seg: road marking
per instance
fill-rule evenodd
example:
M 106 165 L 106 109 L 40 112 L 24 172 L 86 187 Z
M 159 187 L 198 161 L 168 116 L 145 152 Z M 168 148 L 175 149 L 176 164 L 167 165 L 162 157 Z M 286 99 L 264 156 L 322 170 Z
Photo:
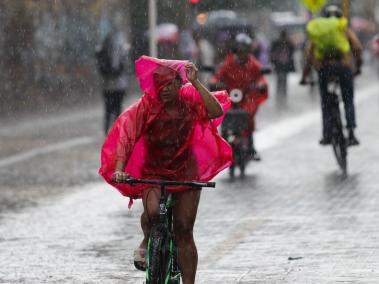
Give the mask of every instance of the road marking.
M 218 242 L 216 246 L 214 246 L 204 259 L 206 259 L 207 263 L 204 267 L 210 267 L 214 265 L 218 260 L 220 260 L 232 250 L 247 237 L 251 235 L 251 232 L 255 230 L 260 224 L 263 220 L 251 220 L 239 223 L 238 223 L 235 229 L 232 234 L 227 237 L 224 241 Z
M 41 129 L 51 127 L 65 123 L 73 123 L 77 121 L 85 119 L 88 120 L 92 120 L 96 118 L 100 118 L 102 116 L 101 109 L 101 105 L 94 105 L 84 109 L 70 111 L 69 116 L 67 113 L 59 114 L 53 116 L 37 118 L 37 119 L 28 120 L 13 124 L 9 126 L 2 127 L 0 130 L 0 135 L 4 136 L 13 137 L 27 131 L 32 131 L 36 128 Z M 129 96 L 127 96 L 123 105 L 125 105 L 125 108 L 135 102 L 140 96 L 136 94 Z
M 39 155 L 60 151 L 68 149 L 72 147 L 80 146 L 85 145 L 92 143 L 96 140 L 95 137 L 82 137 L 73 139 L 58 143 L 45 146 L 45 147 L 38 148 L 25 152 L 0 160 L 0 168 L 4 167 L 33 158 Z
M 14 125 L 3 127 L 0 130 L 0 135 L 13 137 L 19 135 L 19 133 L 23 133 L 27 131 L 32 131 L 36 128 L 41 129 L 56 126 L 65 123 L 73 123 L 83 119 L 92 120 L 96 118 L 101 116 L 100 108 L 97 108 L 93 110 L 87 110 L 78 112 L 74 112 L 69 114 L 59 115 L 47 118 L 45 117 L 36 119 L 28 120 L 18 123 Z

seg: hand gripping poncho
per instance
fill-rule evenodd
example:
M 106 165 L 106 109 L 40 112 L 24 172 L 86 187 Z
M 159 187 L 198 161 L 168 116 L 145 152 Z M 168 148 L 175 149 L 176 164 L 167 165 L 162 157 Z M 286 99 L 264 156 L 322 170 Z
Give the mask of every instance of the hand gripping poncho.
M 186 61 L 164 60 L 143 56 L 136 61 L 136 71 L 141 87 L 145 94 L 141 99 L 121 114 L 112 127 L 102 147 L 100 175 L 109 183 L 116 188 L 125 196 L 135 199 L 141 197 L 141 192 L 148 186 L 142 185 L 112 184 L 112 175 L 115 170 L 116 160 L 126 161 L 125 171 L 134 178 L 151 179 L 163 179 L 183 181 L 188 180 L 209 181 L 221 171 L 230 165 L 232 160 L 232 151 L 230 146 L 219 134 L 216 127 L 221 123 L 223 117 L 212 120 L 208 119 L 206 109 L 200 94 L 187 80 L 184 68 Z M 159 90 L 174 79 L 179 73 L 184 83 L 179 92 L 178 99 L 178 113 L 173 115 L 166 112 L 159 98 Z M 222 106 L 225 113 L 230 106 L 230 101 L 226 90 L 213 93 Z M 184 187 L 169 187 L 167 191 L 176 192 L 189 189 Z

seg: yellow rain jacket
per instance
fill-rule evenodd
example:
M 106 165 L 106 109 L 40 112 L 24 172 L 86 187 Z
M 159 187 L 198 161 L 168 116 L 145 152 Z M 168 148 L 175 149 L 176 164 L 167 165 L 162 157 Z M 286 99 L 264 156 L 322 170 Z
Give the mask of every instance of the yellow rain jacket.
M 346 31 L 348 22 L 346 18 L 337 18 L 333 17 L 329 18 L 320 17 L 312 20 L 307 24 L 307 32 L 311 41 L 315 45 L 314 54 L 315 58 L 320 61 L 327 57 L 329 58 L 338 57 L 342 57 L 350 52 L 350 46 L 349 41 L 346 35 Z

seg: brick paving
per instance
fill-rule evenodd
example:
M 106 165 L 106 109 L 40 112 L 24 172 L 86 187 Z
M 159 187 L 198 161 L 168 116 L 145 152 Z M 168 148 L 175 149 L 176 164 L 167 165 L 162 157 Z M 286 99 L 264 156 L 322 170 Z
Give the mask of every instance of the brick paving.
M 379 128 L 374 128 L 370 122 L 378 120 L 378 100 L 374 101 L 366 101 L 358 108 L 360 127 L 357 132 L 362 142 L 361 147 L 349 149 L 349 175 L 347 179 L 343 179 L 333 158 L 330 147 L 322 148 L 317 145 L 320 125 L 316 124 L 277 147 L 264 152 L 264 161 L 260 164 L 251 164 L 249 171 L 250 177 L 247 184 L 217 190 L 217 198 L 210 192 L 206 193 L 207 199 L 203 202 L 205 215 L 199 218 L 198 237 L 205 248 L 200 253 L 200 259 L 198 283 L 379 283 L 379 232 L 377 221 L 379 216 L 378 165 L 377 159 L 379 152 L 374 142 L 379 136 Z M 220 240 L 213 246 L 206 241 L 209 235 Z M 221 206 L 217 206 L 218 197 L 225 201 Z M 219 276 L 219 271 L 230 271 L 225 275 Z M 219 229 L 212 230 L 213 226 Z
M 379 283 L 379 230 L 377 225 L 379 216 L 378 165 L 379 151 L 376 145 L 379 135 L 379 129 L 373 122 L 378 121 L 379 100 L 376 96 L 358 106 L 359 127 L 357 134 L 363 145 L 349 150 L 349 177 L 343 179 L 329 147 L 323 148 L 317 145 L 321 128 L 318 121 L 299 133 L 262 152 L 263 162 L 250 164 L 247 178 L 243 181 L 229 182 L 226 173 L 218 177 L 218 189 L 208 189 L 203 191 L 195 233 L 199 254 L 198 283 Z M 64 198 L 56 197 L 45 200 L 37 206 L 16 212 L 5 212 L 0 215 L 0 283 L 143 283 L 143 273 L 134 270 L 131 258 L 134 247 L 139 243 L 141 235 L 138 218 L 141 211 L 140 202 L 130 211 L 126 210 L 127 201 L 101 183 L 80 187 Z

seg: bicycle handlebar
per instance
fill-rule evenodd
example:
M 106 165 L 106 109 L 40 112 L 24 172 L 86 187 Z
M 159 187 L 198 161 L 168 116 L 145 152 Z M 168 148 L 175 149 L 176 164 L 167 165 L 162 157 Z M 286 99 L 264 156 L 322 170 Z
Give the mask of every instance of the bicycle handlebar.
M 205 182 L 185 181 L 180 182 L 178 181 L 158 180 L 146 180 L 130 178 L 124 182 L 131 185 L 136 184 L 151 184 L 165 186 L 180 186 L 201 187 L 210 187 L 215 188 L 216 184 L 215 182 Z

